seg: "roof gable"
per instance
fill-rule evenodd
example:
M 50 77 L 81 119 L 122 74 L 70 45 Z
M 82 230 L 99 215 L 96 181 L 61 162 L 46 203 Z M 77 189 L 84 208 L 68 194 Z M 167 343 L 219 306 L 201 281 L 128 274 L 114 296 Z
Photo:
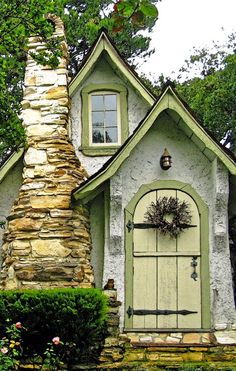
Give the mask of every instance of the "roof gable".
M 2 182 L 7 175 L 8 173 L 20 159 L 22 156 L 24 152 L 24 149 L 22 148 L 21 147 L 18 151 L 13 153 L 5 162 L 1 167 L 0 170 L 0 183 Z
M 107 180 L 113 176 L 130 154 L 133 149 L 141 140 L 154 123 L 158 116 L 165 110 L 169 111 L 176 124 L 198 147 L 203 154 L 211 161 L 215 158 L 219 158 L 231 174 L 236 175 L 236 165 L 234 160 L 220 144 L 215 141 L 212 137 L 200 124 L 190 111 L 186 104 L 177 94 L 172 86 L 168 85 L 162 94 L 133 133 L 114 155 L 112 156 L 98 172 L 94 174 L 84 183 L 74 191 L 73 196 L 75 200 L 89 198 L 98 192 L 98 190 Z
M 136 73 L 124 60 L 121 56 L 118 51 L 112 43 L 105 31 L 103 30 L 94 44 L 83 61 L 79 71 L 69 85 L 69 93 L 71 97 L 74 95 L 77 89 L 84 80 L 90 73 L 96 63 L 104 52 L 108 55 L 109 59 L 116 67 L 119 71 L 140 94 L 152 107 L 155 101 L 155 97 L 149 90 L 142 82 Z

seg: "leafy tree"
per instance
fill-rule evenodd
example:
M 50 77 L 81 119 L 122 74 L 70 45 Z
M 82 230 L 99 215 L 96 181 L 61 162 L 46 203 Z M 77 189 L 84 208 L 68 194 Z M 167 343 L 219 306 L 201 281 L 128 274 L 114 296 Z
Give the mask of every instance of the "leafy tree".
M 236 92 L 236 33 L 232 33 L 228 38 L 227 45 L 222 45 L 214 42 L 213 49 L 204 48 L 200 50 L 195 49 L 194 53 L 186 62 L 180 71 L 179 80 L 184 78 L 184 82 L 177 82 L 177 89 L 195 112 L 203 123 L 215 136 L 223 145 L 229 147 L 232 151 L 236 151 L 236 106 L 235 102 Z
M 52 1 L 38 0 L 32 0 L 28 1 L 22 0 L 16 0 L 6 1 L 0 0 L 0 17 L 1 21 L 0 28 L 0 153 L 4 159 L 9 153 L 25 141 L 25 137 L 19 116 L 21 105 L 24 72 L 27 50 L 27 39 L 29 35 L 36 34 L 42 36 L 43 39 L 48 39 L 48 48 L 54 51 L 52 55 L 53 57 L 49 62 L 55 64 L 60 53 L 57 43 L 53 43 L 48 37 L 52 34 L 53 26 L 45 20 L 45 14 L 59 10 L 59 5 L 62 6 L 62 1 L 58 0 L 56 7 Z
M 22 93 L 24 70 L 27 52 L 27 40 L 30 35 L 40 35 L 47 43 L 48 50 L 52 52 L 48 54 L 43 53 L 33 56 L 39 63 L 56 66 L 60 52 L 58 45 L 58 40 L 54 40 L 49 37 L 53 31 L 53 25 L 45 19 L 45 14 L 52 13 L 61 16 L 65 24 L 71 57 L 70 69 L 72 74 L 77 72 L 80 61 L 96 38 L 101 27 L 107 28 L 112 38 L 114 38 L 121 53 L 132 61 L 137 56 L 145 57 L 150 53 L 149 48 L 150 38 L 142 36 L 138 31 L 143 30 L 151 31 L 157 18 L 157 10 L 155 4 L 159 0 L 54 0 L 0 0 L 0 114 L 0 157 L 4 158 L 11 151 L 15 149 L 25 141 L 24 131 L 19 116 L 21 108 L 20 104 L 22 97 Z
M 150 37 L 141 35 L 138 31 L 144 29 L 151 32 L 157 18 L 157 10 L 155 4 L 158 0 L 154 1 L 144 0 L 140 1 L 134 0 L 119 0 L 115 2 L 111 0 L 89 0 L 85 1 L 71 0 L 67 0 L 66 5 L 67 12 L 63 17 L 67 32 L 67 37 L 70 53 L 70 65 L 72 73 L 76 73 L 78 69 L 78 64 L 84 56 L 96 38 L 100 29 L 103 27 L 107 29 L 110 37 L 114 39 L 116 46 L 122 55 L 131 62 L 134 63 L 134 58 L 139 57 L 145 58 L 151 54 L 153 50 L 149 51 Z

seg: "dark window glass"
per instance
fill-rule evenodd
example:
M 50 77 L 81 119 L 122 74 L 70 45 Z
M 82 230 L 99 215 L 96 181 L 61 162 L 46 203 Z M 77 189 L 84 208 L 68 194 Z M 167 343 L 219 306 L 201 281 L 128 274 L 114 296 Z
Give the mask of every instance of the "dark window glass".
M 93 143 L 104 143 L 104 130 L 102 129 L 93 129 L 92 138 L 93 139 Z
M 104 94 L 95 94 L 91 96 L 91 107 L 92 113 L 91 111 L 92 127 L 92 143 L 117 143 L 118 141 L 117 113 L 117 94 L 102 93 Z
M 92 112 L 92 122 L 93 128 L 98 127 L 103 127 L 104 125 L 104 113 L 102 112 Z
M 105 135 L 106 143 L 114 143 L 118 142 L 117 132 L 117 128 L 107 128 L 105 131 Z

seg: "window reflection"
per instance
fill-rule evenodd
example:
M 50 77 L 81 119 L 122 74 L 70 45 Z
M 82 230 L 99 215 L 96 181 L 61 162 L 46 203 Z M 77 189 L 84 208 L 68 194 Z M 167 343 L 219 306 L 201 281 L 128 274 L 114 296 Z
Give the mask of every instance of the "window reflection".
M 117 94 L 111 93 L 103 93 L 99 94 L 91 94 L 91 103 L 92 135 L 92 143 L 118 143 L 118 138 L 117 115 Z

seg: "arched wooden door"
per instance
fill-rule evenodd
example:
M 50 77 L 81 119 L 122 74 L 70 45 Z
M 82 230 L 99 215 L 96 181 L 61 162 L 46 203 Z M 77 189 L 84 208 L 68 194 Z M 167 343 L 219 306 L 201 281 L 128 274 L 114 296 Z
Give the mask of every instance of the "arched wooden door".
M 203 310 L 202 301 L 204 297 L 202 290 L 202 282 L 204 274 L 202 276 L 201 225 L 199 211 L 195 201 L 187 193 L 174 189 L 161 189 L 146 193 L 137 203 L 133 215 L 127 214 L 126 226 L 130 248 L 128 248 L 126 257 L 127 261 L 127 269 L 131 269 L 126 277 L 133 283 L 127 283 L 126 308 L 126 327 L 134 329 L 203 329 Z M 139 229 L 140 224 L 144 223 L 144 215 L 150 203 L 165 197 L 174 197 L 188 203 L 192 215 L 191 224 L 195 226 L 184 230 L 178 237 L 172 237 L 168 234 L 164 235 L 154 228 Z

